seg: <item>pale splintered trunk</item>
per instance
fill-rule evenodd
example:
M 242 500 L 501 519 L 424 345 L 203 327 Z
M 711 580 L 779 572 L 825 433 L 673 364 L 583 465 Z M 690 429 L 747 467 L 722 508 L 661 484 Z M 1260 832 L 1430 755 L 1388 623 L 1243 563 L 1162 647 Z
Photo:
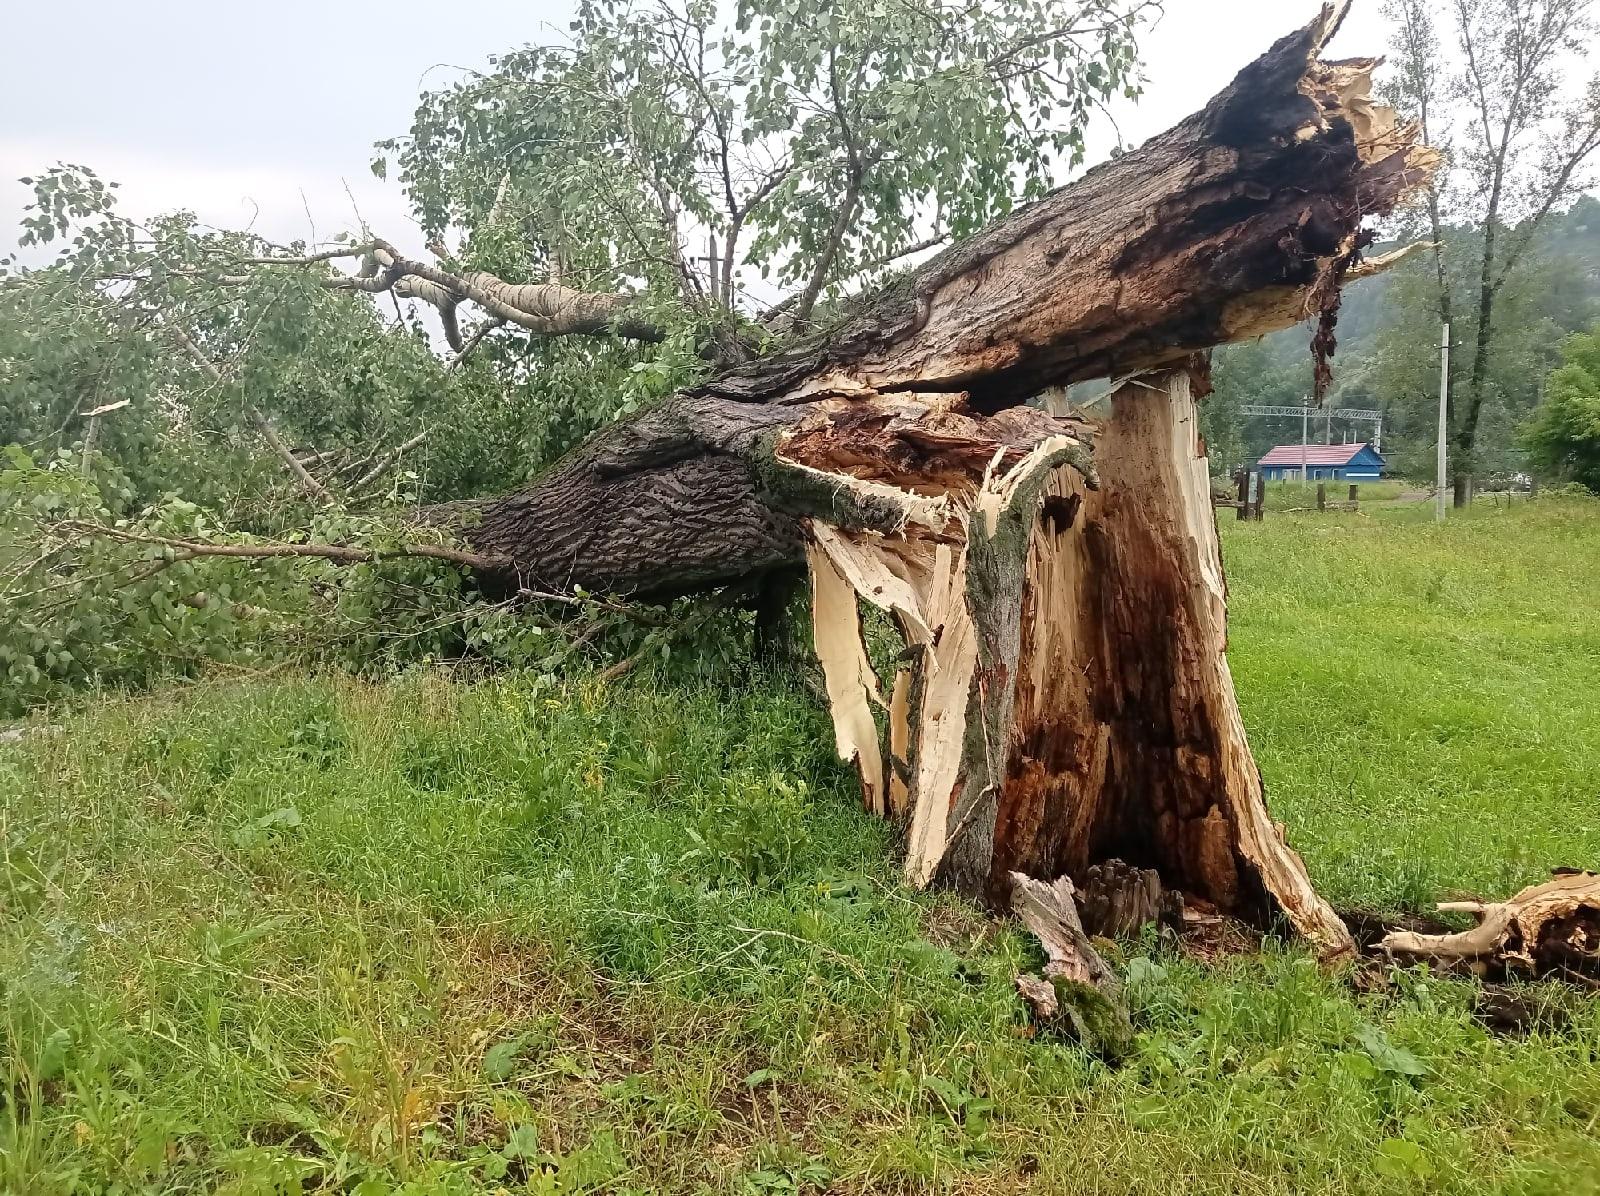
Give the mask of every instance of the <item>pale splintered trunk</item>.
M 1353 949 L 1347 930 L 1313 888 L 1266 811 L 1260 777 L 1248 748 L 1226 659 L 1226 598 L 1209 483 L 1188 372 L 1180 371 L 1126 383 L 1112 398 L 1110 420 L 1093 438 L 1092 468 L 1083 430 L 1037 429 L 1031 447 L 1014 442 L 1009 462 L 1002 453 L 932 521 L 908 522 L 900 535 L 848 531 L 814 520 L 809 530 L 819 648 L 828 676 L 841 755 L 858 762 L 872 809 L 908 816 L 907 878 L 919 885 L 940 882 L 1003 905 L 1009 898 L 1012 874 L 1081 877 L 1093 865 L 1113 858 L 1159 871 L 1165 884 L 1263 925 L 1280 915 L 1331 957 Z M 890 612 L 908 648 L 886 703 L 861 645 L 857 598 Z M 908 496 L 927 487 L 929 479 L 911 472 L 901 479 Z M 813 439 L 806 464 L 824 468 L 822 445 Z M 860 445 L 851 446 L 850 469 L 861 475 Z

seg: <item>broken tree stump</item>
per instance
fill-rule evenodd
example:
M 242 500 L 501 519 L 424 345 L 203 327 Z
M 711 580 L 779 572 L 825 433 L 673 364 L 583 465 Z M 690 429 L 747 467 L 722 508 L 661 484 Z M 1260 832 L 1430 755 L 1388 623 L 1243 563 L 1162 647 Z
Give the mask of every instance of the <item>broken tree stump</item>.
M 906 874 L 916 886 L 939 882 L 1006 906 L 1014 872 L 1036 877 L 1083 876 L 1092 866 L 1114 858 L 1159 874 L 1162 885 L 1201 896 L 1222 911 L 1263 926 L 1283 917 L 1331 960 L 1354 953 L 1348 930 L 1316 892 L 1267 812 L 1258 771 L 1249 752 L 1225 655 L 1225 590 L 1204 450 L 1197 433 L 1193 377 L 1186 370 L 1129 381 L 1111 396 L 1111 419 L 1094 435 L 1038 413 L 974 420 L 967 478 L 941 477 L 938 505 L 927 507 L 928 466 L 906 464 L 903 426 L 875 425 L 874 435 L 793 435 L 779 442 L 780 454 L 834 474 L 858 503 L 898 492 L 906 515 L 901 532 L 857 531 L 813 519 L 809 526 L 818 646 L 828 678 L 840 753 L 859 767 L 871 809 L 910 814 Z M 920 702 L 891 701 L 888 740 L 908 753 L 884 768 L 874 706 L 883 704 L 862 647 L 858 599 L 888 612 L 904 639 Z M 891 801 L 883 796 L 886 771 L 908 778 Z M 951 457 L 934 458 L 947 474 Z

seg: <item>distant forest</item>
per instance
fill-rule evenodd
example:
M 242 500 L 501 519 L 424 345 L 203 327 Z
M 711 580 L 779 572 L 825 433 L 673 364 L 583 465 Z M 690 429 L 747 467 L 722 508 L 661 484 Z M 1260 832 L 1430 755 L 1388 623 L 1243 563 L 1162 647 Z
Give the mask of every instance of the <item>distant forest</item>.
M 1600 199 L 1585 195 L 1565 213 L 1549 216 L 1537 233 L 1535 245 L 1507 282 L 1496 317 L 1490 392 L 1480 426 L 1480 478 L 1487 481 L 1527 469 L 1516 435 L 1541 400 L 1545 379 L 1560 360 L 1561 345 L 1570 334 L 1592 328 L 1600 318 Z M 1424 480 L 1432 475 L 1438 392 L 1439 316 L 1434 306 L 1433 257 L 1422 253 L 1388 273 L 1352 285 L 1345 293 L 1339 322 L 1334 384 L 1325 406 L 1383 410 L 1383 450 L 1392 473 Z M 1244 405 L 1301 405 L 1312 392 L 1311 328 L 1304 325 L 1256 341 L 1221 347 L 1213 354 L 1216 391 L 1202 407 L 1202 424 L 1216 473 L 1223 474 L 1255 461 L 1274 444 L 1299 442 L 1300 420 L 1243 415 Z M 1467 291 L 1481 237 L 1477 229 L 1456 226 L 1446 232 L 1447 259 L 1461 293 Z M 1459 387 L 1474 332 L 1469 320 L 1461 319 L 1451 333 L 1457 348 L 1453 371 Z M 1371 424 L 1332 420 L 1331 440 L 1370 439 Z M 1323 440 L 1323 421 L 1313 421 L 1312 440 Z M 1374 246 L 1373 254 L 1395 246 Z

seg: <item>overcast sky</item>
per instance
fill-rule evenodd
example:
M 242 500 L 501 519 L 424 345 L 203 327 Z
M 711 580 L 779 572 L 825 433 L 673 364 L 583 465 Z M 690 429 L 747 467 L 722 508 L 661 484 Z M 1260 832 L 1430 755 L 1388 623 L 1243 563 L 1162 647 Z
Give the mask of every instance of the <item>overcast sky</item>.
M 61 160 L 80 163 L 121 184 L 123 210 L 134 218 L 186 206 L 217 227 L 252 227 L 272 240 L 321 239 L 358 224 L 356 209 L 377 232 L 420 252 L 420 239 L 397 186 L 376 181 L 368 169 L 373 141 L 406 131 L 419 89 L 446 84 L 461 67 L 482 67 L 489 55 L 530 42 L 550 42 L 564 34 L 572 5 L 558 0 L 472 0 L 460 5 L 418 0 L 282 0 L 269 4 L 231 0 L 81 0 L 50 4 L 3 0 L 4 56 L 0 69 L 0 249 L 13 245 L 27 190 L 14 181 Z M 1167 13 L 1143 41 L 1149 83 L 1142 101 L 1116 110 L 1123 136 L 1136 144 L 1197 108 L 1276 37 L 1312 19 L 1322 0 L 1167 0 Z M 1378 0 L 1359 0 L 1332 50 L 1339 57 L 1383 53 L 1386 37 Z M 1112 137 L 1104 128 L 1090 138 L 1104 152 Z

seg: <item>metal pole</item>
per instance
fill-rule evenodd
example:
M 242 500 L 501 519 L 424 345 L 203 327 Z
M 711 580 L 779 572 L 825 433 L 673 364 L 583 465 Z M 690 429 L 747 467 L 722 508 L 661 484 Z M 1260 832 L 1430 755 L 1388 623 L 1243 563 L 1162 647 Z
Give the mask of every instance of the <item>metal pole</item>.
M 1442 327 L 1440 352 L 1441 356 L 1436 457 L 1437 488 L 1435 518 L 1439 523 L 1446 519 L 1446 490 L 1449 377 L 1450 325 L 1446 322 Z

